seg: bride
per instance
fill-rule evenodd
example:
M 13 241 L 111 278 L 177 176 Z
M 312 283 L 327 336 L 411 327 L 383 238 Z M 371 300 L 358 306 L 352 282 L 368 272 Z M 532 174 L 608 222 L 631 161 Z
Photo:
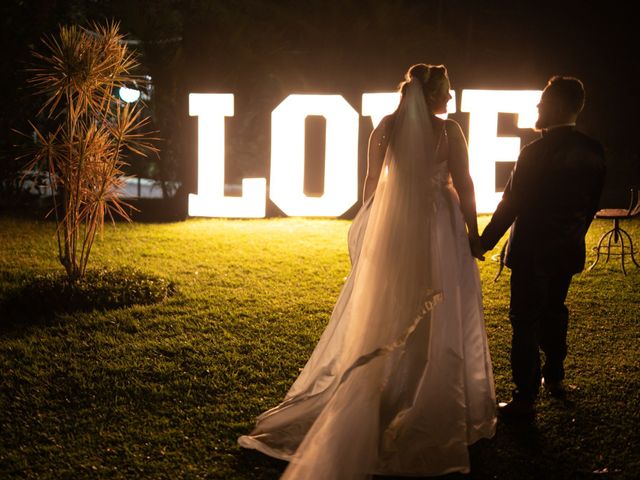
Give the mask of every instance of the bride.
M 398 109 L 384 119 L 371 135 L 363 206 L 349 230 L 349 246 L 352 268 L 328 324 L 306 366 L 280 404 L 259 416 L 254 431 L 237 439 L 240 445 L 290 462 L 282 479 L 363 479 L 373 475 L 430 476 L 469 471 L 468 445 L 495 434 L 495 397 L 491 365 L 483 319 L 481 287 L 478 270 L 471 251 L 480 252 L 473 184 L 469 174 L 466 142 L 458 123 L 434 116 L 446 112 L 450 86 L 445 67 L 420 64 L 411 66 L 401 87 L 402 98 Z

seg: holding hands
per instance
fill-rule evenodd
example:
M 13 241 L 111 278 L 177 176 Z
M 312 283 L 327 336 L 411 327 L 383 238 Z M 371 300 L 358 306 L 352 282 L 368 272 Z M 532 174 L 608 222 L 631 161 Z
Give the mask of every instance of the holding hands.
M 481 261 L 484 261 L 485 259 L 484 255 L 487 251 L 483 245 L 479 235 L 477 234 L 469 234 L 469 243 L 471 251 L 472 256 Z

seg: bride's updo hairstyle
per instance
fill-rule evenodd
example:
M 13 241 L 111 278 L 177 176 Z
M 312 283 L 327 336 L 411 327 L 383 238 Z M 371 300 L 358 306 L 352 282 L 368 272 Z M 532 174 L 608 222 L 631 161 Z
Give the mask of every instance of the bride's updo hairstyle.
M 410 81 L 419 81 L 422 86 L 427 104 L 430 110 L 432 109 L 432 101 L 439 91 L 443 82 L 448 80 L 447 68 L 443 65 L 430 65 L 421 63 L 413 65 L 409 68 L 405 75 L 405 81 L 400 84 L 399 88 L 403 97 Z

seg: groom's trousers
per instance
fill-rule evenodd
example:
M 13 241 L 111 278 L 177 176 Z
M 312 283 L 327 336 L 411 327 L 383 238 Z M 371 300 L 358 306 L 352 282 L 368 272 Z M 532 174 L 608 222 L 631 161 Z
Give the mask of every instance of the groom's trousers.
M 549 382 L 557 382 L 564 378 L 563 362 L 567 353 L 566 341 L 568 321 L 568 311 L 565 302 L 572 276 L 571 274 L 545 274 L 516 269 L 511 272 L 511 297 L 509 314 L 512 327 L 512 340 L 511 363 L 514 382 L 516 386 L 513 397 L 525 401 L 534 401 L 538 393 L 542 377 Z M 540 350 L 545 353 L 545 363 L 541 369 Z

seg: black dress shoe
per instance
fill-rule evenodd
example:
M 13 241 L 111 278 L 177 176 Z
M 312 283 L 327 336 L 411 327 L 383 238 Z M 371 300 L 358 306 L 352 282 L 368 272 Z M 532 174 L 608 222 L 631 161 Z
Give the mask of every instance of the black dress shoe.
M 561 399 L 566 397 L 566 390 L 564 384 L 562 380 L 556 381 L 546 381 L 544 378 L 542 382 L 546 391 L 548 391 L 551 396 L 557 398 L 561 398 Z
M 507 403 L 501 401 L 498 405 L 498 413 L 504 420 L 511 421 L 533 421 L 535 418 L 535 407 L 533 402 L 515 399 Z

